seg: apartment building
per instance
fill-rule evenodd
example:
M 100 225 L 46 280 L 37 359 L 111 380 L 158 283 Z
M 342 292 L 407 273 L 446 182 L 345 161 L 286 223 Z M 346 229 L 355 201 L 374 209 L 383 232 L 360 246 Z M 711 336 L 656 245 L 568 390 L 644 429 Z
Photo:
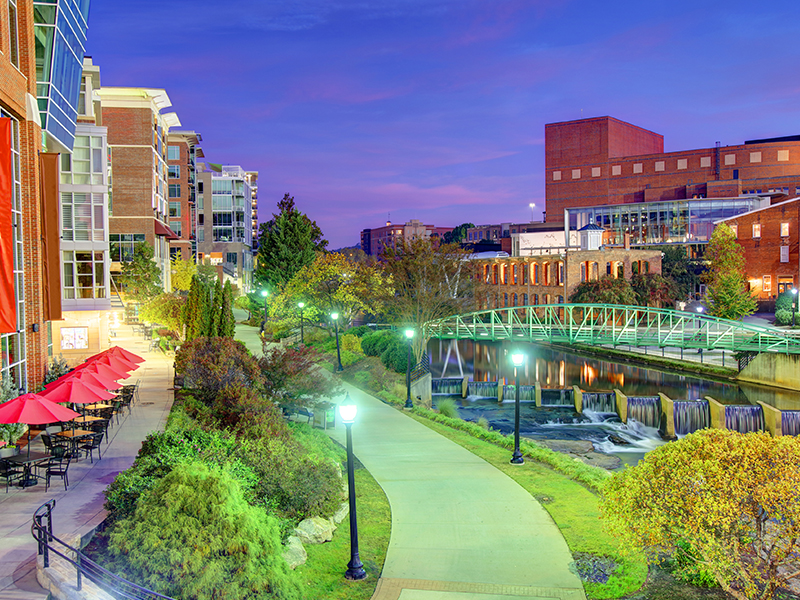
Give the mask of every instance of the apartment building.
M 170 258 L 179 257 L 183 260 L 196 260 L 197 252 L 196 182 L 197 158 L 204 158 L 203 151 L 199 144 L 202 140 L 201 135 L 193 131 L 171 130 L 168 135 L 167 159 L 168 197 L 168 225 L 178 238 L 170 241 L 169 248 Z
M 378 257 L 385 247 L 395 248 L 398 241 L 402 239 L 429 238 L 433 236 L 441 237 L 446 233 L 452 231 L 454 227 L 438 227 L 431 225 L 427 225 L 416 219 L 412 219 L 402 225 L 396 225 L 387 220 L 385 227 L 366 229 L 361 231 L 361 248 L 368 255 Z

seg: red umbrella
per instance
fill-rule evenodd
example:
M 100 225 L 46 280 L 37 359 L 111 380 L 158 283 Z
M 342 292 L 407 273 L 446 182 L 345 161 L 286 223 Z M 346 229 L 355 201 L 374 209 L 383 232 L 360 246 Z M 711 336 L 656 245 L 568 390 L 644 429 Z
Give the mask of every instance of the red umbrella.
M 0 423 L 19 423 L 31 425 L 68 421 L 80 415 L 76 412 L 60 405 L 41 395 L 28 393 L 0 405 Z
M 96 362 L 108 365 L 114 368 L 120 367 L 121 368 L 128 372 L 138 369 L 138 365 L 126 359 L 120 355 L 101 354 L 90 358 L 85 362 Z
M 145 362 L 145 359 L 121 347 L 117 346 L 114 346 L 109 349 L 103 352 L 110 354 L 120 355 L 127 360 L 134 363 L 141 363 Z
M 77 376 L 72 377 L 63 381 L 58 385 L 46 390 L 41 395 L 46 397 L 51 400 L 58 403 L 69 402 L 81 404 L 91 404 L 101 400 L 107 400 L 117 397 L 103 388 L 86 381 L 84 381 Z
M 87 368 L 80 369 L 80 370 L 76 376 L 83 381 L 87 382 L 91 385 L 95 385 L 107 390 L 117 390 L 122 389 L 123 385 L 98 373 L 93 369 Z
M 88 362 L 81 366 L 81 370 L 89 369 L 92 372 L 99 373 L 104 379 L 110 379 L 115 381 L 119 379 L 126 379 L 129 375 L 125 370 L 120 367 L 115 367 L 94 361 L 92 362 Z

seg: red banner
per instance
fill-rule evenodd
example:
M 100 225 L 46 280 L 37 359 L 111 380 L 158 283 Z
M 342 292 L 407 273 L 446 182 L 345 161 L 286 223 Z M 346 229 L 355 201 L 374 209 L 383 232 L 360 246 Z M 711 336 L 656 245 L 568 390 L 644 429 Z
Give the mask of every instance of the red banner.
M 13 176 L 12 165 L 12 147 L 11 143 L 12 129 L 11 118 L 0 118 L 0 333 L 11 333 L 16 331 L 16 308 L 14 274 L 14 246 L 12 216 Z

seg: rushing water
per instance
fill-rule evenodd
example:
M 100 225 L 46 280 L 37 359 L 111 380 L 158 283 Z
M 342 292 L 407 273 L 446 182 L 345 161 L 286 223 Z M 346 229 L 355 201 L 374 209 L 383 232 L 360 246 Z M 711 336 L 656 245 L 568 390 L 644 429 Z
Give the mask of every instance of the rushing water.
M 760 431 L 764 429 L 764 416 L 762 407 L 757 405 L 737 406 L 725 406 L 725 424 L 726 428 L 743 433 L 747 433 L 756 431 Z
M 800 410 L 787 410 L 782 412 L 782 430 L 785 435 L 800 435 Z
M 660 397 L 627 397 L 627 415 L 628 419 L 633 419 L 640 423 L 648 427 L 659 430 L 661 418 Z

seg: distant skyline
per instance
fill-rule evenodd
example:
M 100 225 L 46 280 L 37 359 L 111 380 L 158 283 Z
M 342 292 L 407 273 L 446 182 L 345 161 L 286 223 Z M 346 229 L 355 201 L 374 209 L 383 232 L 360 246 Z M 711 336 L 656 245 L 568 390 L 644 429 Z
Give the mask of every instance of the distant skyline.
M 796 41 L 800 2 L 606 2 L 554 0 L 232 0 L 222 3 L 199 0 L 139 1 L 91 0 L 87 52 L 101 69 L 102 85 L 165 88 L 184 128 L 199 132 L 207 160 L 259 171 L 259 219 L 268 220 L 286 191 L 294 196 L 298 208 L 319 224 L 332 249 L 357 244 L 362 228 L 383 226 L 389 213 L 396 224 L 414 218 L 436 226 L 529 221 L 532 201 L 539 221 L 544 207 L 544 127 L 546 123 L 609 115 L 664 135 L 666 151 L 739 144 L 748 139 L 800 134 L 800 50 Z

